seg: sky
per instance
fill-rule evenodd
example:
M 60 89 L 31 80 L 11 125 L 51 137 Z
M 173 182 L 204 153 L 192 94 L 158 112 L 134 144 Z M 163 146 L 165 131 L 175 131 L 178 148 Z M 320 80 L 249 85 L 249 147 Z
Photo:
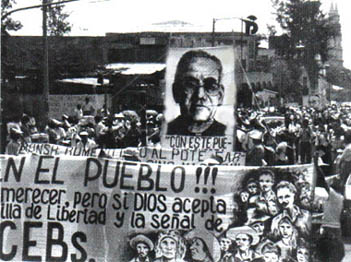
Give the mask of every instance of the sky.
M 202 0 L 178 0 L 174 1 L 164 0 L 81 0 L 77 2 L 67 3 L 64 10 L 70 14 L 68 21 L 72 24 L 71 36 L 103 36 L 108 32 L 124 32 L 151 31 L 156 29 L 168 31 L 212 31 L 212 18 L 221 19 L 216 22 L 216 31 L 233 31 L 240 32 L 241 29 L 240 22 L 237 18 L 245 18 L 250 15 L 256 15 L 259 28 L 258 34 L 267 34 L 267 24 L 271 25 L 276 24 L 272 6 L 271 0 L 218 0 L 214 1 Z M 351 9 L 351 0 L 321 0 L 323 12 L 328 13 L 332 2 L 336 4 L 339 12 L 343 39 L 342 38 L 344 65 L 351 69 L 351 33 L 349 35 L 347 26 L 351 24 L 351 17 L 349 13 Z M 21 21 L 23 25 L 22 29 L 16 32 L 10 32 L 14 35 L 42 35 L 42 15 L 40 9 L 34 9 L 14 13 L 11 17 Z M 165 22 L 173 20 L 179 20 L 192 24 L 182 28 L 160 27 L 152 24 Z M 42 0 L 17 0 L 17 5 L 13 8 L 17 8 L 40 4 Z M 227 20 L 222 18 L 234 18 Z

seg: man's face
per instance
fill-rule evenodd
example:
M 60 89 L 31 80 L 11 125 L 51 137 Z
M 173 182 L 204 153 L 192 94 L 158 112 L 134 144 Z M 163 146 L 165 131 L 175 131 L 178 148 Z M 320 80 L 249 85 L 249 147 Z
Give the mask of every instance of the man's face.
M 143 257 L 143 258 L 147 256 L 150 250 L 148 245 L 147 245 L 143 243 L 139 243 L 136 245 L 136 249 L 139 257 Z
M 246 234 L 238 234 L 235 239 L 237 245 L 239 249 L 243 250 L 247 250 L 250 247 L 251 243 L 250 237 Z
M 284 209 L 291 208 L 293 207 L 294 201 L 294 197 L 295 195 L 289 188 L 285 187 L 281 187 L 283 188 L 279 188 L 277 192 L 277 198 L 279 203 Z
M 193 260 L 201 261 L 205 259 L 206 257 L 206 252 L 204 250 L 204 246 L 201 240 L 199 239 L 194 239 L 190 247 L 191 255 Z
M 228 251 L 232 242 L 230 239 L 226 238 L 221 238 L 220 243 L 220 247 L 222 251 Z
M 216 112 L 217 106 L 221 104 L 223 99 L 223 90 L 219 82 L 219 72 L 217 64 L 212 60 L 208 58 L 194 58 L 188 66 L 186 71 L 182 75 L 178 88 L 182 88 L 183 92 L 183 100 L 179 103 L 181 108 L 182 113 L 190 117 L 193 121 L 206 122 L 213 118 Z
M 272 189 L 274 183 L 273 178 L 271 174 L 261 174 L 259 178 L 259 182 L 260 188 L 263 192 L 267 192 Z

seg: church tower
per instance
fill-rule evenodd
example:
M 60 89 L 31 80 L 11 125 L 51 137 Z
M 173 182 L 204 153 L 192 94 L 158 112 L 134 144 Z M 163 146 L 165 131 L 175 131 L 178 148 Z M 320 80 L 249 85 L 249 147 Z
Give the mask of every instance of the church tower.
M 329 47 L 328 56 L 328 63 L 333 67 L 343 67 L 343 58 L 342 39 L 342 35 L 341 31 L 340 18 L 337 5 L 332 3 L 330 9 L 328 16 L 329 16 L 329 22 L 330 24 L 333 28 L 335 33 L 333 37 L 328 41 L 328 49 Z

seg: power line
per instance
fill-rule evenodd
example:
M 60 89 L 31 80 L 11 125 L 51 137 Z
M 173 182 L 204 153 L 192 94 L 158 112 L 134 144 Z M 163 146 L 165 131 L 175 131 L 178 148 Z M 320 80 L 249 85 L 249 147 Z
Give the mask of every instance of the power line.
M 2 14 L 1 21 L 2 21 L 10 15 L 16 12 L 26 10 L 37 8 L 47 7 L 49 6 L 56 5 L 60 5 L 66 3 L 78 1 L 81 1 L 79 0 L 66 0 L 62 1 L 54 2 L 43 4 L 31 6 L 15 9 L 12 10 L 8 12 L 3 15 Z

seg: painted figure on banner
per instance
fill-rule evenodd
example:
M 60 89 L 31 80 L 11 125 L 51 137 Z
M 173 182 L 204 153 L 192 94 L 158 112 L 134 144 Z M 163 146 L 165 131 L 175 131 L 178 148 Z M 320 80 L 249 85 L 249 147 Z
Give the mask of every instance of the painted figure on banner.
M 190 231 L 185 234 L 185 237 L 188 243 L 188 253 L 190 253 L 190 259 L 187 260 L 190 262 L 215 262 L 219 261 L 221 255 L 221 251 L 220 244 L 215 236 L 210 233 L 206 231 L 202 231 L 194 229 L 194 230 Z
M 280 213 L 273 218 L 272 223 L 272 230 L 275 235 L 279 234 L 279 224 L 282 219 L 287 216 L 302 235 L 307 236 L 310 232 L 311 223 L 309 223 L 310 216 L 307 211 L 301 208 L 295 204 L 295 197 L 297 190 L 294 184 L 290 182 L 286 181 L 282 181 L 277 184 L 276 189 L 278 202 L 281 208 Z
M 183 262 L 184 257 L 186 252 L 186 247 L 185 240 L 179 232 L 175 230 L 171 230 L 163 232 L 161 231 L 158 235 L 158 237 L 155 249 L 156 253 L 156 257 L 155 262 Z
M 251 261 L 254 262 L 278 262 L 283 261 L 279 258 L 281 258 L 280 253 L 281 255 L 281 251 L 279 247 L 272 243 L 267 243 L 263 245 L 262 250 L 262 256 Z
M 253 203 L 255 203 L 255 209 L 261 211 L 266 214 L 272 215 L 276 215 L 278 213 L 277 198 L 275 192 L 274 193 L 273 188 L 275 181 L 275 175 L 272 171 L 267 169 L 262 171 L 258 178 L 260 193 L 254 196 L 249 200 Z
M 229 238 L 226 235 L 226 230 L 219 238 L 220 245 L 221 251 L 221 255 L 220 262 L 235 262 L 233 251 L 233 241 Z
M 308 245 L 302 245 L 298 254 L 299 242 L 307 242 L 311 231 L 311 217 L 312 195 L 311 168 L 301 168 L 275 169 L 266 167 L 249 171 L 241 182 L 241 186 L 233 188 L 235 204 L 233 220 L 227 232 L 227 236 L 231 237 L 235 244 L 236 250 L 234 254 L 236 261 L 301 261 L 308 261 L 311 251 Z M 244 233 L 244 228 L 248 232 L 256 232 L 256 235 Z
M 169 54 L 170 58 L 167 62 L 167 66 L 165 108 L 166 106 L 165 117 L 166 125 L 162 135 L 199 136 L 218 136 L 233 135 L 234 123 L 234 115 L 235 93 L 234 78 L 230 79 L 229 71 L 233 72 L 234 68 L 234 60 L 230 61 L 223 58 L 228 49 L 184 49 L 177 49 Z M 234 53 L 233 50 L 228 50 Z M 229 69 L 225 67 L 232 67 Z
M 152 261 L 149 255 L 150 252 L 154 249 L 154 245 L 152 241 L 146 236 L 142 234 L 138 234 L 130 240 L 130 246 L 137 252 L 137 256 L 133 258 L 130 262 L 150 262 Z
M 236 243 L 236 248 L 234 254 L 235 261 L 251 261 L 256 258 L 260 255 L 254 250 L 254 246 L 258 244 L 259 240 L 259 237 L 257 233 L 252 227 L 246 226 L 240 226 L 242 227 L 237 227 L 229 229 L 226 235 Z

